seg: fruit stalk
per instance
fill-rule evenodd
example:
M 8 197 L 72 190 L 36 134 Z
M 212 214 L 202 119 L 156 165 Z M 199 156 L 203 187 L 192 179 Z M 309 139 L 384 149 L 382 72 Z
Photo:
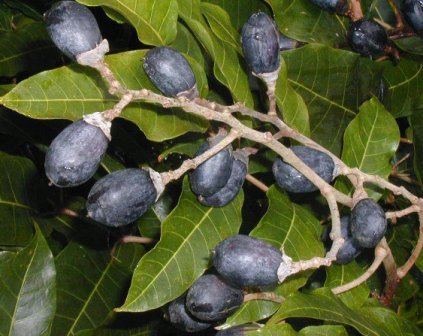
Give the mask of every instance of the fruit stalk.
M 177 107 L 182 108 L 185 112 L 194 114 L 210 120 L 220 121 L 232 128 L 228 135 L 220 143 L 198 157 L 186 161 L 175 171 L 160 174 L 165 184 L 180 177 L 189 170 L 194 168 L 218 152 L 236 139 L 242 137 L 259 143 L 271 149 L 310 180 L 327 200 L 331 214 L 332 222 L 331 238 L 333 242 L 331 249 L 324 258 L 317 257 L 304 261 L 292 262 L 290 275 L 311 268 L 317 268 L 321 266 L 328 266 L 336 259 L 336 255 L 343 242 L 340 230 L 338 203 L 351 207 L 354 203 L 352 198 L 338 191 L 320 177 L 288 148 L 276 139 L 282 135 L 297 141 L 305 145 L 319 150 L 331 156 L 337 167 L 337 175 L 344 175 L 360 190 L 364 183 L 376 185 L 384 189 L 390 190 L 394 195 L 400 195 L 410 201 L 411 206 L 402 212 L 396 212 L 394 216 L 403 216 L 415 212 L 419 213 L 420 227 L 420 236 L 413 253 L 404 265 L 398 269 L 397 275 L 400 279 L 405 276 L 415 262 L 423 247 L 423 200 L 414 195 L 402 187 L 397 186 L 377 176 L 368 175 L 355 168 L 349 168 L 341 160 L 312 140 L 286 125 L 281 119 L 274 115 L 267 115 L 250 109 L 239 103 L 229 106 L 225 106 L 199 98 L 191 100 L 181 97 L 173 98 L 160 95 L 145 89 L 139 90 L 126 90 L 116 79 L 105 62 L 98 62 L 94 67 L 98 70 L 109 86 L 110 92 L 117 93 L 124 93 L 125 97 L 115 110 L 120 110 L 133 100 L 138 100 L 160 105 L 166 108 Z M 274 134 L 267 132 L 260 132 L 243 125 L 232 113 L 236 112 L 273 125 L 280 131 Z M 359 1 L 350 1 L 356 19 L 360 17 L 361 6 Z M 381 254 L 379 252 L 374 263 L 374 267 L 378 267 L 382 263 L 379 259 Z

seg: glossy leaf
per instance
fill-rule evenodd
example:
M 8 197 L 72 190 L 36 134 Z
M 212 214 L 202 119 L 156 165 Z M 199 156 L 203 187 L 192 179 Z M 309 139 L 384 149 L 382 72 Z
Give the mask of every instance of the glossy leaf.
M 397 118 L 411 115 L 415 108 L 416 100 L 421 94 L 423 89 L 423 64 L 405 59 L 403 59 L 398 65 L 388 64 L 385 70 L 383 78 L 386 84 L 387 97 L 383 102 L 392 115 Z
M 347 332 L 343 326 L 328 325 L 325 325 L 321 326 L 310 326 L 302 329 L 299 333 L 299 335 L 306 336 L 348 336 Z
M 88 231 L 84 235 L 73 241 L 56 257 L 57 277 L 57 309 L 52 329 L 52 335 L 74 335 L 79 331 L 86 329 L 92 329 L 100 326 L 115 307 L 121 304 L 125 290 L 129 282 L 133 269 L 144 251 L 141 245 L 130 244 L 120 246 L 112 257 L 106 233 L 96 233 L 95 241 L 91 238 L 95 231 Z
M 248 106 L 252 106 L 252 97 L 248 82 L 248 78 L 244 70 L 240 64 L 238 55 L 231 45 L 215 36 L 202 18 L 200 11 L 200 3 L 198 0 L 187 3 L 186 0 L 179 0 L 179 14 L 184 21 L 202 45 L 214 62 L 214 74 L 219 81 L 227 87 L 230 91 L 234 100 L 238 102 L 243 102 Z
M 183 53 L 188 55 L 196 61 L 197 61 L 200 66 L 204 68 L 205 66 L 205 60 L 203 52 L 198 42 L 193 35 L 185 26 L 178 22 L 177 29 L 177 35 L 174 41 L 169 45 L 172 47 Z
M 281 60 L 281 66 L 276 86 L 276 97 L 278 106 L 284 121 L 289 126 L 297 130 L 306 136 L 310 136 L 310 128 L 309 117 L 307 107 L 303 99 L 292 87 L 288 81 L 286 63 L 282 58 Z
M 395 40 L 395 45 L 399 48 L 409 53 L 419 55 L 423 55 L 423 49 L 422 38 L 417 36 L 413 36 L 413 37 L 406 38 L 402 38 L 397 40 Z
M 330 267 L 326 268 L 326 274 L 325 287 L 334 288 L 343 285 L 352 281 L 362 275 L 366 271 L 357 265 L 359 264 L 354 261 L 344 265 L 337 265 L 335 264 Z M 348 291 L 338 295 L 344 304 L 350 308 L 358 308 L 362 306 L 369 296 L 370 291 L 365 282 L 363 284 Z
M 309 211 L 297 204 L 291 203 L 287 195 L 281 192 L 276 186 L 272 186 L 267 193 L 269 201 L 269 206 L 267 211 L 257 226 L 249 235 L 259 238 L 281 249 L 294 260 L 305 260 L 317 256 L 323 256 L 324 252 L 323 246 L 320 237 L 322 228 L 318 221 Z
M 395 120 L 376 98 L 371 99 L 360 107 L 360 111 L 356 118 L 348 126 L 344 135 L 344 147 L 341 160 L 351 167 L 356 167 L 366 173 L 379 176 L 386 179 L 389 175 L 391 171 L 391 167 L 390 160 L 398 147 L 400 138 L 400 134 L 398 126 Z M 375 198 L 380 197 L 380 193 L 374 189 L 369 195 Z M 348 190 L 345 185 L 342 190 Z
M 253 330 L 245 332 L 245 335 L 252 336 L 281 336 L 279 335 L 288 336 L 295 336 L 299 334 L 288 324 L 286 323 L 277 326 L 275 325 L 266 325 L 256 330 L 255 331 L 253 327 Z
M 7 246 L 22 246 L 27 244 L 33 235 L 33 223 L 31 217 L 32 208 L 30 202 L 28 189 L 37 177 L 36 174 L 36 168 L 30 160 L 17 156 L 13 156 L 0 152 L 0 176 L 1 181 L 0 186 L 0 217 L 4 219 L 0 221 L 0 229 L 2 234 L 0 236 L 0 245 Z
M 288 72 L 288 81 L 304 100 L 308 109 L 310 121 L 311 137 L 326 148 L 339 155 L 341 151 L 343 131 L 356 114 L 361 102 L 368 98 L 369 94 L 379 89 L 381 73 L 378 68 L 384 65 L 377 65 L 368 60 L 360 58 L 358 54 L 314 44 L 311 44 L 305 47 L 281 53 L 285 59 Z
M 4 31 L 12 31 L 13 12 L 12 11 L 9 7 L 4 4 L 0 4 L 0 34 Z
M 267 324 L 273 324 L 284 319 L 292 317 L 310 318 L 349 325 L 357 330 L 361 334 L 365 336 L 388 336 L 393 335 L 392 330 L 394 324 L 399 322 L 398 319 L 389 321 L 392 323 L 386 323 L 386 321 L 382 321 L 369 318 L 369 314 L 374 309 L 368 309 L 365 311 L 356 311 L 349 308 L 341 302 L 342 301 L 332 294 L 330 290 L 326 288 L 316 290 L 311 294 L 306 294 L 298 293 L 291 296 L 282 304 L 278 312 L 274 314 Z M 405 335 L 403 332 L 398 335 Z
M 265 0 L 272 8 L 277 23 L 281 32 L 288 36 L 297 40 L 312 43 L 320 43 L 332 46 L 345 42 L 346 25 L 343 20 L 332 13 L 322 10 L 317 6 L 308 0 Z
M 258 0 L 251 0 L 247 1 L 243 0 L 233 0 L 229 1 L 225 0 L 206 0 L 202 2 L 212 3 L 219 6 L 225 10 L 229 15 L 233 26 L 239 31 L 250 16 L 250 15 L 261 10 L 261 11 L 269 13 L 269 9 L 262 1 Z
M 139 40 L 145 44 L 157 46 L 162 45 L 166 45 L 172 42 L 176 36 L 177 8 L 177 0 L 163 0 L 159 1 L 151 0 L 90 0 L 77 0 L 82 4 L 90 6 L 103 6 L 111 8 L 125 18 L 137 31 Z
M 225 238 L 238 232 L 241 221 L 241 207 L 243 199 L 242 193 L 228 205 L 221 208 L 211 208 L 200 205 L 191 191 L 185 178 L 182 195 L 177 206 L 162 224 L 161 238 L 158 244 L 142 258 L 134 273 L 130 289 L 124 305 L 116 310 L 120 312 L 140 312 L 157 308 L 178 297 L 202 274 L 209 265 L 210 253 L 217 244 Z
M 300 206 L 290 202 L 289 198 L 276 187 L 272 186 L 267 193 L 269 204 L 268 210 L 256 227 L 250 234 L 252 236 L 268 242 L 276 247 L 281 248 L 284 252 L 295 260 L 305 260 L 315 256 L 322 256 L 324 251 L 319 238 L 321 233 L 321 226 L 316 218 L 315 218 L 305 209 Z M 226 321 L 225 327 L 237 325 L 242 323 L 259 321 L 272 315 L 279 307 L 278 303 L 255 300 L 245 304 Z M 294 292 L 299 288 L 304 285 L 307 280 L 307 276 L 301 276 L 288 279 L 275 290 L 277 294 L 285 297 Z
M 423 180 L 423 113 L 423 109 L 417 109 L 410 118 L 410 123 L 413 130 L 414 154 L 414 167 L 416 175 L 421 183 Z
M 0 323 L 0 335 L 49 335 L 52 322 L 56 306 L 56 272 L 53 257 L 47 243 L 38 229 L 30 244 L 15 255 L 0 263 L 0 316 L 2 316 Z
M 6 106 L 27 116 L 44 119 L 58 118 L 75 120 L 81 118 L 82 115 L 105 110 L 117 103 L 117 98 L 109 95 L 103 81 L 95 71 L 73 64 L 72 65 L 49 71 L 40 73 L 22 82 L 2 98 L 2 103 Z M 178 136 L 189 131 L 202 131 L 207 123 L 202 119 L 183 112 L 177 109 L 165 109 L 150 104 L 133 102 L 123 111 L 122 117 L 135 123 L 145 134 L 150 140 L 161 141 Z M 106 61 L 122 83 L 132 89 L 146 88 L 157 91 L 149 80 L 142 68 L 141 60 L 146 51 L 130 51 L 106 57 Z M 196 75 L 200 91 L 207 90 L 204 75 L 199 65 L 194 64 L 193 69 Z
M 201 3 L 201 12 L 205 17 L 211 29 L 216 36 L 221 40 L 232 46 L 239 54 L 243 54 L 242 53 L 240 42 L 240 35 L 232 25 L 228 13 L 220 7 L 218 6 L 206 3 Z
M 32 73 L 45 68 L 50 67 L 56 63 L 59 57 L 58 49 L 53 45 L 47 33 L 43 22 L 33 22 L 13 31 L 1 32 L 0 35 L 0 76 L 4 76 L 11 77 L 23 71 Z

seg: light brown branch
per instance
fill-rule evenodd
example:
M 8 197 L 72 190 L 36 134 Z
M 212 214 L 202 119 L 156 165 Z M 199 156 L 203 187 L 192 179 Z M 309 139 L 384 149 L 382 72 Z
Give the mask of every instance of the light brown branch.
M 360 285 L 369 279 L 372 274 L 376 271 L 383 261 L 387 254 L 386 249 L 379 244 L 375 249 L 375 258 L 372 264 L 361 276 L 346 284 L 333 288 L 332 291 L 335 294 L 339 294 L 345 292 L 354 288 Z
M 262 191 L 266 193 L 269 189 L 269 187 L 267 186 L 262 182 L 253 176 L 249 174 L 246 175 L 246 180 L 253 184 L 255 186 Z

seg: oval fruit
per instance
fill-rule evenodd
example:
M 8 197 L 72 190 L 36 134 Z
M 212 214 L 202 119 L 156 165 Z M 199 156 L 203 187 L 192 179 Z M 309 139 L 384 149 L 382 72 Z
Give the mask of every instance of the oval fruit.
M 157 194 L 156 189 L 147 170 L 130 168 L 113 172 L 107 175 L 95 183 L 89 193 L 86 205 L 88 213 L 88 217 L 107 226 L 117 227 L 129 224 L 142 216 L 145 212 L 155 201 Z
M 212 196 L 214 194 L 224 187 L 227 183 L 231 174 L 233 162 L 232 149 L 230 145 L 205 161 L 189 174 L 189 182 L 192 190 L 197 196 L 206 197 Z M 223 136 L 217 135 L 217 136 L 200 146 L 200 147 L 195 156 L 201 155 L 221 140 Z
M 44 15 L 44 20 L 46 23 L 47 32 L 54 43 L 65 55 L 74 60 L 75 60 L 77 55 L 94 49 L 102 40 L 101 33 L 95 18 L 88 8 L 74 1 L 59 1 L 52 6 Z
M 388 37 L 386 32 L 384 28 L 380 25 L 374 21 L 370 20 L 366 20 L 362 19 L 351 23 L 349 29 L 347 33 L 347 40 L 352 50 L 365 56 L 377 56 L 383 54 L 388 42 Z
M 317 188 L 312 182 L 296 169 L 279 158 L 277 158 L 274 162 L 272 169 L 277 185 L 291 193 L 303 193 L 315 191 Z M 297 156 L 319 176 L 328 183 L 332 181 L 334 177 L 335 163 L 329 155 L 316 149 L 304 146 L 292 146 L 291 149 Z
M 174 97 L 182 95 L 190 99 L 198 97 L 198 93 L 195 76 L 187 60 L 175 49 L 168 47 L 157 47 L 148 51 L 144 59 L 143 67 L 148 76 L 155 86 L 165 95 L 169 97 Z
M 351 235 L 357 245 L 364 248 L 372 248 L 376 246 L 384 236 L 387 230 L 387 222 L 385 214 L 381 206 L 373 200 L 369 198 L 366 198 L 359 201 L 352 210 L 351 215 Z
M 91 178 L 98 168 L 104 156 L 108 146 L 109 140 L 100 128 L 87 123 L 83 120 L 78 120 L 66 127 L 52 142 L 46 154 L 45 161 L 45 167 L 46 175 L 53 184 L 59 187 L 74 187 L 82 184 Z
M 421 0 L 404 0 L 402 10 L 407 21 L 420 36 L 423 37 L 423 1 Z
M 208 274 L 200 277 L 190 288 L 187 293 L 185 305 L 187 310 L 195 317 L 203 321 L 219 321 L 231 315 L 243 302 L 244 296 L 242 290 L 228 283 L 218 276 L 213 274 Z
M 282 252 L 273 246 L 261 240 L 244 235 L 234 235 L 222 241 L 216 246 L 213 257 L 213 264 L 219 274 L 226 279 L 240 286 L 255 286 L 274 285 L 278 283 L 277 271 L 282 259 Z
M 221 207 L 226 205 L 230 203 L 239 193 L 241 189 L 245 179 L 247 172 L 247 165 L 240 160 L 234 159 L 230 176 L 225 186 L 212 195 L 207 197 L 199 196 L 198 199 L 200 203 L 206 206 L 217 207 Z
M 241 42 L 246 62 L 249 67 L 254 74 L 271 73 L 277 71 L 279 68 L 280 63 L 279 46 L 279 31 L 275 22 L 273 19 L 263 12 L 259 12 L 252 15 L 244 25 L 241 32 Z
M 178 329 L 185 331 L 189 333 L 192 333 L 204 330 L 212 326 L 210 323 L 202 321 L 197 320 L 186 311 L 185 305 L 185 301 L 186 295 L 184 295 L 170 303 L 165 314 L 165 318 Z

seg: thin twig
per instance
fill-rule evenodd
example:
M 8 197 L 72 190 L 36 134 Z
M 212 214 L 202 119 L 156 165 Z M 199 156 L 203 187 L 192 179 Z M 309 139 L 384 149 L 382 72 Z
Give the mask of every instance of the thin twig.
M 245 179 L 262 191 L 266 193 L 269 189 L 269 187 L 267 186 L 262 182 L 250 174 L 247 174 Z
M 346 284 L 333 288 L 332 291 L 335 294 L 339 294 L 345 292 L 354 288 L 360 285 L 369 279 L 372 274 L 376 271 L 383 261 L 387 254 L 386 249 L 379 244 L 375 249 L 375 258 L 372 264 L 361 276 Z

